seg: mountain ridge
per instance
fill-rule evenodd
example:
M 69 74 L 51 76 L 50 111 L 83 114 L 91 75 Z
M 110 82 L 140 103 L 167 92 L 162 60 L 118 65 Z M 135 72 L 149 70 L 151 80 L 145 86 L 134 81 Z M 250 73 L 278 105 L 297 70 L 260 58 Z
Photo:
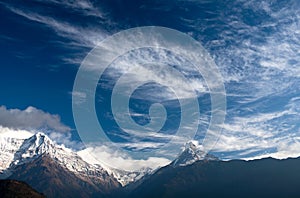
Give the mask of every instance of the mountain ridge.
M 101 192 L 97 186 L 107 186 L 108 191 L 102 192 L 103 194 L 128 185 L 134 183 L 137 185 L 142 182 L 143 179 L 151 176 L 154 172 L 154 170 L 145 168 L 139 172 L 135 171 L 131 172 L 104 167 L 99 164 L 91 164 L 81 158 L 79 154 L 67 148 L 62 145 L 58 145 L 54 142 L 45 134 L 41 132 L 39 132 L 27 138 L 16 138 L 16 136 L 11 137 L 7 134 L 4 138 L 0 136 L 0 147 L 3 152 L 0 154 L 1 161 L 6 162 L 0 168 L 1 173 L 0 178 L 8 178 L 21 180 L 27 182 L 38 190 L 43 190 L 48 195 L 55 197 L 57 194 L 48 189 L 40 183 L 36 183 L 30 174 L 36 174 L 37 171 L 46 180 L 52 181 L 53 179 L 46 172 L 64 172 L 65 177 L 71 177 L 74 187 L 78 188 L 79 182 L 85 187 L 82 188 L 97 193 Z M 60 185 L 56 185 L 57 192 L 63 193 Z M 60 181 L 60 178 L 56 177 L 56 182 L 61 183 L 66 183 L 66 181 Z M 90 193 L 83 196 L 92 196 Z M 43 171 L 39 169 L 43 166 Z M 188 159 L 194 161 L 197 159 Z M 55 166 L 55 169 L 50 168 Z M 47 162 L 48 166 L 44 164 Z M 36 169 L 34 172 L 32 168 Z M 195 156 L 189 156 L 193 158 Z
M 49 197 L 149 197 L 180 197 L 184 196 L 195 197 L 202 195 L 206 197 L 219 197 L 224 195 L 234 197 L 249 197 L 258 196 L 261 190 L 266 190 L 265 197 L 280 197 L 285 196 L 284 191 L 291 197 L 297 197 L 300 193 L 297 187 L 300 175 L 294 173 L 300 172 L 300 158 L 280 160 L 269 158 L 251 161 L 239 160 L 223 161 L 205 152 L 193 141 L 186 143 L 185 147 L 175 160 L 168 165 L 149 172 L 145 174 L 124 172 L 116 170 L 103 168 L 98 164 L 91 164 L 85 161 L 75 152 L 62 146 L 58 145 L 43 133 L 38 133 L 24 140 L 6 137 L 4 139 L 0 137 L 1 159 L 7 159 L 7 162 L 2 162 L 1 170 L 3 175 L 10 179 L 20 180 L 26 182 L 39 191 L 44 193 Z M 5 175 L 3 170 L 8 170 L 10 173 Z M 128 181 L 122 184 L 119 180 Z M 289 169 L 283 169 L 289 166 Z M 122 178 L 128 176 L 126 179 Z M 275 188 L 274 192 L 271 190 Z
M 93 176 L 88 172 L 93 172 L 98 175 L 104 172 L 105 176 L 109 175 L 113 177 L 123 186 L 133 183 L 146 175 L 152 174 L 154 170 L 147 168 L 142 169 L 139 171 L 128 171 L 109 168 L 100 164 L 92 164 L 86 161 L 78 154 L 80 152 L 75 152 L 68 148 L 62 145 L 58 145 L 42 132 L 39 132 L 26 139 L 12 138 L 8 137 L 0 139 L 0 147 L 3 152 L 0 157 L 2 165 L 0 163 L 0 178 L 6 178 L 11 175 L 15 167 L 31 161 L 46 153 L 47 154 L 65 168 L 81 177 L 89 177 Z M 185 161 L 181 158 L 188 158 L 190 164 L 200 159 L 199 154 L 200 152 L 196 145 L 188 142 L 184 151 L 177 157 L 177 162 L 173 161 L 173 165 L 179 165 L 183 166 L 185 164 L 179 164 L 179 161 Z M 184 156 L 183 155 L 187 150 L 191 150 L 196 155 Z
M 192 164 L 185 166 L 175 166 L 169 165 L 160 169 L 127 195 L 127 197 L 145 197 L 201 197 L 252 197 L 299 197 L 300 193 L 299 185 L 300 175 L 300 158 L 280 160 L 272 158 L 267 158 L 263 159 L 250 161 L 239 160 L 223 161 L 214 160 L 210 161 L 198 161 Z

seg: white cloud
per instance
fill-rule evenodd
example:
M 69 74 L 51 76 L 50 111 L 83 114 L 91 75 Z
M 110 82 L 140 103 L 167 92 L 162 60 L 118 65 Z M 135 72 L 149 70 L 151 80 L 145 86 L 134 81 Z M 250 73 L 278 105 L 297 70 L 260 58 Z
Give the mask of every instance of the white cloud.
M 123 153 L 118 152 L 120 151 L 113 150 L 106 146 L 99 146 L 95 147 L 89 147 L 77 153 L 82 157 L 82 158 L 88 162 L 95 164 L 101 164 L 108 167 L 116 168 L 122 170 L 133 171 L 137 171 L 146 168 L 156 169 L 157 167 L 161 167 L 166 165 L 170 163 L 171 162 L 167 159 L 163 158 L 151 157 L 145 160 L 139 159 L 133 159 L 127 156 Z
M 219 15 L 211 20 L 217 22 L 206 25 L 197 25 L 203 24 L 203 20 L 186 20 L 184 23 L 195 30 L 194 31 L 202 40 L 205 35 L 200 35 L 207 30 L 216 29 L 216 40 L 211 40 L 205 45 L 209 49 L 213 49 L 212 53 L 217 64 L 218 65 L 227 84 L 227 93 L 232 94 L 238 92 L 242 94 L 247 90 L 247 94 L 255 99 L 258 99 L 276 93 L 283 92 L 290 88 L 293 84 L 292 78 L 300 78 L 300 60 L 299 56 L 300 42 L 300 33 L 299 29 L 300 19 L 300 11 L 298 1 L 288 1 L 279 7 L 275 7 L 279 2 L 273 4 L 272 1 L 242 0 L 238 1 L 230 2 L 226 8 L 222 8 L 221 12 L 228 9 L 228 12 Z M 256 23 L 251 25 L 251 17 L 255 17 L 257 14 L 257 18 L 252 20 Z M 238 82 L 238 88 L 233 89 L 233 85 Z M 214 26 L 219 22 L 220 26 L 218 29 Z M 195 4 L 203 2 L 194 2 Z M 253 13 L 251 15 L 246 13 Z M 225 15 L 225 17 L 220 16 Z
M 214 57 L 226 81 L 229 95 L 241 96 L 240 104 L 246 105 L 273 94 L 288 93 L 293 89 L 293 78 L 300 78 L 300 63 L 299 59 L 300 39 L 299 25 L 300 21 L 300 9 L 292 3 L 298 1 L 291 1 L 277 10 L 272 7 L 271 1 L 243 1 L 237 1 L 242 7 L 234 7 L 234 13 L 221 19 L 226 25 L 218 35 L 219 39 L 210 41 L 207 45 L 208 48 L 219 48 L 214 52 Z M 215 148 L 216 151 L 228 152 L 238 151 L 233 157 L 242 157 L 252 152 L 272 148 L 278 149 L 275 154 L 264 154 L 259 156 L 275 155 L 280 156 L 297 155 L 299 145 L 296 141 L 299 135 L 299 131 L 294 129 L 294 124 L 300 122 L 296 115 L 300 112 L 296 96 L 286 109 L 268 113 L 254 112 L 251 106 L 247 106 L 254 114 L 242 116 L 233 115 L 233 120 L 224 125 L 224 132 Z M 27 10 L 22 10 L 15 7 L 5 6 L 11 11 L 30 20 L 44 24 L 51 28 L 59 35 L 74 40 L 77 44 L 87 46 L 94 46 L 106 36 L 104 32 L 94 29 L 87 29 L 75 26 L 70 23 Z M 158 58 L 148 51 L 140 51 L 140 53 L 132 53 L 122 59 L 116 64 L 111 76 L 120 73 L 124 74 L 129 72 L 132 64 L 137 64 L 138 59 L 143 59 L 149 62 L 157 62 Z M 184 81 L 169 73 L 165 78 L 170 80 L 178 89 L 179 97 L 190 97 L 192 92 L 190 91 L 191 87 L 202 92 L 208 92 L 203 82 L 198 78 L 187 81 L 191 86 L 184 86 Z M 82 11 L 86 15 L 92 15 L 102 18 L 103 14 L 98 11 L 90 1 L 64 1 L 50 0 L 46 2 L 64 6 L 68 8 Z M 162 79 L 158 74 L 162 74 L 151 68 L 142 67 L 135 71 L 130 72 L 139 74 L 128 80 L 128 84 L 134 80 L 139 82 L 148 77 L 160 83 Z M 264 11 L 268 16 L 259 24 L 253 26 L 246 23 L 242 14 L 245 8 L 257 12 Z M 186 75 L 193 72 L 189 64 L 185 64 L 184 60 L 179 59 L 160 50 L 160 59 L 165 63 L 178 64 Z M 196 20 L 183 19 L 186 25 L 190 23 L 196 33 L 203 32 L 203 28 L 216 28 L 214 27 L 199 27 Z M 75 91 L 74 95 L 82 100 L 77 101 L 84 101 L 86 95 Z M 267 35 L 263 33 L 262 29 L 271 29 Z M 170 93 L 164 92 L 164 97 L 170 98 Z M 158 92 L 152 91 L 149 95 L 155 96 Z M 234 107 L 230 111 L 239 111 L 238 107 Z M 115 157 L 117 162 L 124 163 L 121 159 Z M 232 82 L 239 83 L 237 87 L 233 87 Z M 25 123 L 17 122 L 18 126 L 26 125 Z M 106 160 L 110 154 L 102 154 Z M 14 123 L 6 121 L 7 125 L 14 125 Z M 224 47 L 226 42 L 232 43 L 228 46 Z M 257 42 L 257 38 L 262 38 L 263 41 Z M 287 141 L 287 133 L 291 136 Z M 149 134 L 153 137 L 157 134 Z M 79 63 L 80 59 L 75 61 Z
M 15 109 L 8 109 L 4 106 L 0 106 L 0 125 L 4 127 L 12 128 L 17 129 L 24 129 L 31 130 L 46 129 L 55 131 L 60 132 L 70 132 L 71 128 L 62 123 L 59 116 L 57 115 L 53 115 L 31 106 L 27 107 L 25 110 Z
M 199 93 L 203 94 L 209 91 L 205 81 L 197 69 L 188 61 L 179 55 L 181 51 L 172 51 L 172 53 L 162 49 L 152 49 L 149 48 L 145 49 L 138 49 L 127 53 L 121 56 L 109 66 L 112 68 L 108 74 L 113 78 L 125 75 L 126 76 L 120 78 L 116 86 L 120 85 L 123 86 L 125 91 L 130 91 L 130 88 L 137 83 L 142 84 L 151 81 L 168 87 L 170 89 L 164 89 L 163 91 L 159 91 L 156 89 L 148 89 L 147 95 L 151 98 L 161 98 L 167 100 L 185 98 L 193 98 Z M 122 45 L 128 45 L 125 41 Z M 132 93 L 125 93 L 126 95 L 130 95 Z M 173 68 L 174 65 L 177 68 Z
M 6 127 L 4 127 L 0 125 L 0 136 L 1 138 L 6 137 L 20 139 L 26 139 L 32 136 L 33 134 L 32 132 L 25 130 L 18 129 L 14 130 Z
M 0 106 L 0 137 L 4 136 L 13 137 L 21 139 L 26 139 L 39 132 L 42 132 L 49 136 L 55 143 L 66 145 L 64 146 L 77 150 L 84 148 L 82 144 L 76 141 L 72 140 L 71 128 L 61 122 L 59 115 L 54 115 L 43 111 L 34 107 L 29 106 L 25 110 L 15 109 L 8 109 L 4 106 Z
M 270 157 L 277 159 L 298 158 L 296 157 L 299 157 L 300 149 L 300 145 L 299 138 L 293 139 L 292 140 L 287 138 L 283 139 L 280 139 L 277 143 L 277 148 L 276 152 L 265 153 L 258 155 L 249 157 L 245 157 L 241 159 L 248 160 L 252 160 L 265 158 Z
M 165 144 L 160 141 L 164 140 L 164 141 L 168 140 L 172 140 L 172 142 L 178 144 L 183 145 L 188 140 L 187 137 L 182 137 L 175 134 L 173 135 L 156 132 L 149 131 L 145 131 L 129 130 L 127 128 L 126 133 L 130 135 L 130 139 L 127 140 L 129 141 L 133 141 L 133 139 L 138 138 L 145 139 L 143 138 L 148 138 L 153 140 L 152 142 L 146 143 L 141 143 L 141 145 L 140 146 L 138 142 L 133 143 L 129 143 L 128 146 L 135 147 L 142 149 L 147 148 L 157 148 L 163 144 Z M 193 127 L 186 129 L 188 130 L 195 130 Z M 128 145 L 127 144 L 123 144 L 126 145 Z
M 299 156 L 299 145 L 298 140 L 300 136 L 299 129 L 299 91 L 298 86 L 300 79 L 300 33 L 299 29 L 300 19 L 299 1 L 288 1 L 278 6 L 279 2 L 250 0 L 242 0 L 229 3 L 227 7 L 217 11 L 223 12 L 225 10 L 224 16 L 217 15 L 207 25 L 203 25 L 203 19 L 195 20 L 183 20 L 185 24 L 194 29 L 193 35 L 199 35 L 200 40 L 206 40 L 201 33 L 207 30 L 215 30 L 215 40 L 209 40 L 204 47 L 210 50 L 223 75 L 229 98 L 228 118 L 224 126 L 224 130 L 215 148 L 215 152 L 221 152 L 228 158 L 243 158 L 251 156 L 261 157 L 272 156 L 278 158 Z M 203 3 L 195 0 L 195 4 Z M 219 28 L 215 27 L 218 22 Z
M 240 117 L 235 117 L 230 121 L 224 125 L 224 130 L 220 137 L 218 142 L 212 151 L 223 153 L 223 157 L 227 159 L 235 158 L 236 159 L 242 158 L 243 159 L 259 159 L 265 157 L 272 157 L 280 159 L 290 157 L 295 157 L 299 156 L 300 144 L 299 145 L 300 135 L 300 128 L 294 122 L 298 120 L 299 110 L 294 108 L 296 102 L 298 102 L 297 97 L 291 99 L 289 103 L 285 106 L 285 110 L 266 113 L 252 113 L 251 115 Z

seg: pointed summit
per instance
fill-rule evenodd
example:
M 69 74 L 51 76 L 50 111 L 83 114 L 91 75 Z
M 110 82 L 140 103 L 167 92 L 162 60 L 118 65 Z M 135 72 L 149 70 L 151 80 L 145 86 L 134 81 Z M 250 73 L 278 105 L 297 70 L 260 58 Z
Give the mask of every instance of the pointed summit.
M 185 144 L 185 148 L 183 151 L 172 163 L 173 166 L 186 166 L 191 164 L 197 161 L 202 160 L 218 160 L 217 158 L 203 151 L 199 145 L 195 142 L 194 141 L 190 141 Z
M 33 141 L 35 145 L 50 144 L 54 144 L 52 140 L 45 134 L 41 132 L 39 132 L 37 133 L 28 139 L 29 142 L 30 140 L 33 144 Z
M 24 140 L 22 144 L 19 148 L 14 155 L 13 166 L 22 164 L 32 160 L 44 154 L 48 154 L 53 157 L 56 152 L 57 154 L 57 149 L 59 149 L 51 139 L 46 135 L 44 133 L 38 132 L 29 138 Z
M 44 133 L 38 132 L 38 133 L 29 138 L 24 141 L 19 151 L 22 151 L 19 153 L 22 153 L 22 158 L 31 157 L 45 153 L 52 154 L 54 151 L 55 153 L 55 145 L 51 139 L 46 135 Z

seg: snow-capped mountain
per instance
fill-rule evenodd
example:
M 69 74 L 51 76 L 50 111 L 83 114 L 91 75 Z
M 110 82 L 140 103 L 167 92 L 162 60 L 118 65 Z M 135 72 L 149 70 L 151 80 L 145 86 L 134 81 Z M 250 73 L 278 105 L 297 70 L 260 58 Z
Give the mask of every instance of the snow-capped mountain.
M 138 171 L 128 172 L 130 171 L 119 170 L 99 164 L 93 164 L 86 161 L 81 157 L 86 153 L 76 152 L 62 145 L 58 145 L 51 140 L 48 136 L 40 132 L 33 135 L 32 134 L 23 132 L 18 134 L 18 136 L 14 135 L 16 131 L 8 131 L 5 133 L 1 133 L 0 138 L 0 148 L 1 152 L 0 159 L 0 177 L 3 178 L 7 177 L 11 174 L 15 167 L 25 163 L 27 163 L 39 157 L 44 154 L 46 154 L 68 170 L 83 178 L 88 177 L 95 177 L 95 179 L 102 178 L 109 176 L 114 177 L 123 186 L 141 179 L 143 176 L 151 174 L 153 170 L 149 168 L 145 168 Z M 185 148 L 181 154 L 172 162 L 172 165 L 177 166 L 185 166 L 193 163 L 199 160 L 216 160 L 215 157 L 204 153 L 196 143 L 191 141 L 185 144 Z
M 7 170 L 14 159 L 14 155 L 22 145 L 23 141 L 22 139 L 18 139 L 9 137 L 1 137 L 0 135 L 0 148 L 1 152 L 0 159 L 0 178 L 7 177 Z
M 105 178 L 110 177 L 115 179 L 123 186 L 124 186 L 141 178 L 145 175 L 150 174 L 152 170 L 150 169 L 143 169 L 139 171 L 135 171 L 131 172 L 127 171 L 114 169 L 100 164 L 95 164 L 89 163 L 82 158 L 82 154 L 79 152 L 75 152 L 68 148 L 62 145 L 58 145 L 51 140 L 48 136 L 42 133 L 38 133 L 34 135 L 30 134 L 18 137 L 9 134 L 7 131 L 6 135 L 0 134 L 0 148 L 1 152 L 0 157 L 0 178 L 5 178 L 9 177 L 17 166 L 28 163 L 38 158 L 43 155 L 47 155 L 63 167 L 72 172 L 83 180 L 92 179 L 95 183 L 101 182 Z M 31 137 L 25 138 L 31 135 Z M 11 134 L 15 132 L 11 132 Z
M 192 164 L 197 161 L 202 160 L 208 161 L 209 160 L 219 160 L 215 156 L 208 154 L 202 150 L 200 146 L 198 146 L 196 142 L 191 141 L 186 143 L 185 148 L 183 151 L 172 163 L 173 166 L 186 166 Z
M 24 139 L 28 138 L 32 136 L 32 133 L 26 132 L 28 131 L 24 131 L 18 130 L 20 131 L 13 130 L 6 128 L 0 126 L 0 174 L 9 167 L 10 163 L 14 160 L 14 153 L 16 153 L 21 146 L 24 140 Z
M 44 154 L 46 154 L 67 168 L 71 171 L 76 171 L 80 172 L 84 166 L 88 166 L 88 164 L 78 157 L 76 153 L 68 149 L 63 146 L 56 145 L 49 137 L 42 133 L 38 133 L 27 139 L 23 139 L 7 137 L 2 137 L 0 142 L 1 148 L 1 154 L 0 158 L 4 160 L 3 158 L 6 157 L 6 164 L 0 167 L 3 170 L 7 169 L 12 169 L 16 166 L 26 163 L 35 159 L 39 157 Z
M 66 175 L 74 175 L 71 178 L 80 185 L 88 186 L 91 191 L 96 192 L 100 190 L 99 188 L 112 189 L 121 186 L 117 179 L 107 171 L 100 165 L 94 165 L 86 162 L 72 150 L 56 144 L 47 136 L 42 133 L 38 133 L 26 139 L 20 139 L 8 137 L 2 137 L 0 145 L 1 145 L 1 153 L 0 157 L 2 162 L 6 162 L 1 164 L 1 178 L 6 178 L 11 177 L 15 179 L 19 179 L 30 178 L 30 175 L 23 175 L 27 170 L 22 169 L 20 172 L 20 167 L 35 167 L 37 169 L 41 168 L 35 165 L 42 160 L 43 166 L 45 170 L 39 170 L 42 174 L 45 172 L 66 172 Z M 52 167 L 59 167 L 57 168 L 52 170 Z M 22 174 L 22 178 L 18 176 Z
M 3 129 L 0 134 L 0 179 L 8 178 L 24 180 L 37 189 L 45 193 L 51 197 L 55 197 L 59 194 L 60 195 L 67 189 L 72 196 L 85 197 L 93 196 L 93 193 L 102 193 L 102 195 L 114 191 L 130 184 L 139 184 L 146 178 L 148 178 L 159 169 L 153 170 L 147 167 L 137 171 L 127 171 L 115 169 L 99 163 L 93 163 L 89 161 L 84 157 L 87 153 L 84 150 L 76 152 L 62 145 L 59 145 L 52 141 L 48 136 L 43 133 L 32 134 L 26 131 L 21 133 L 13 130 L 3 133 Z M 198 145 L 192 142 L 188 142 L 185 146 L 185 148 L 178 158 L 171 163 L 172 166 L 185 166 L 200 160 L 216 160 L 215 157 L 205 154 Z M 37 183 L 33 175 L 40 177 L 46 181 L 50 180 L 54 183 L 54 187 L 47 184 Z M 76 190 L 84 189 L 87 194 Z
M 26 181 L 27 182 L 36 189 L 50 197 L 61 197 L 67 190 L 70 197 L 89 197 L 95 194 L 103 195 L 121 187 L 122 185 L 114 175 L 110 171 L 105 169 L 99 164 L 91 164 L 85 161 L 75 152 L 67 148 L 62 145 L 58 145 L 51 140 L 48 136 L 42 133 L 31 134 L 25 137 L 20 134 L 20 137 L 12 135 L 15 133 L 13 130 L 6 133 L 0 133 L 0 161 L 2 162 L 0 165 L 0 175 L 1 179 L 7 178 Z M 47 183 L 39 182 L 36 181 L 45 181 Z M 36 179 L 38 176 L 39 180 Z

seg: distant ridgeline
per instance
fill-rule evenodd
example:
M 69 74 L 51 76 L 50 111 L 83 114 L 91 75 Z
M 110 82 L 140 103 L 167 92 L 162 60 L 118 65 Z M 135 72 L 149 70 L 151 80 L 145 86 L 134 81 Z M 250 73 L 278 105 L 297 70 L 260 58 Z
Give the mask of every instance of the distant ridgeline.
M 271 158 L 248 161 L 237 160 L 227 161 L 199 161 L 187 166 L 174 167 L 170 165 L 160 169 L 131 192 L 129 197 L 215 197 L 283 197 L 300 197 L 300 190 L 299 186 L 300 176 L 300 158 L 293 159 L 279 160 Z

